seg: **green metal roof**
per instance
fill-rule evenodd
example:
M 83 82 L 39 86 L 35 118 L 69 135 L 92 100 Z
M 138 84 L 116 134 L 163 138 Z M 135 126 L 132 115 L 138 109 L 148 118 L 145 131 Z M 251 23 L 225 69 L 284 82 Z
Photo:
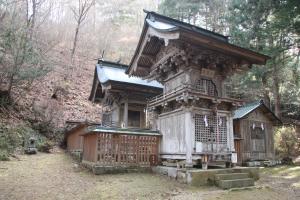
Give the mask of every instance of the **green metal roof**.
M 270 108 L 265 105 L 263 100 L 258 100 L 251 103 L 249 103 L 245 105 L 234 111 L 234 115 L 233 119 L 239 119 L 243 118 L 249 114 L 253 111 L 259 108 L 264 109 L 264 114 L 269 113 L 270 113 L 270 117 L 271 117 L 273 122 L 277 125 L 281 125 L 282 123 L 280 119 L 270 110 Z
M 264 103 L 263 102 L 262 100 L 258 100 L 258 101 L 253 102 L 245 105 L 234 111 L 234 115 L 233 119 L 238 119 L 242 118 L 250 113 Z
M 97 133 L 102 133 L 119 134 L 136 135 L 154 136 L 160 136 L 162 135 L 158 132 L 160 131 L 155 131 L 147 129 L 142 129 L 124 128 L 117 128 L 98 126 L 94 126 L 92 127 L 88 127 L 86 133 L 86 134 Z

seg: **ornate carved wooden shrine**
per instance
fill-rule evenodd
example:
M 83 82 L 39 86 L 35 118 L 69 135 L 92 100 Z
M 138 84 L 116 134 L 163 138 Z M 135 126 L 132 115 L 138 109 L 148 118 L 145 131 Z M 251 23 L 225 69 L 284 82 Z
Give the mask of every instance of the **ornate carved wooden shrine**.
M 233 126 L 233 117 L 232 112 L 235 107 L 243 102 L 231 95 L 224 83 L 226 79 L 236 73 L 248 70 L 252 64 L 264 65 L 268 58 L 267 56 L 230 44 L 227 37 L 198 27 L 163 16 L 153 12 L 148 12 L 145 21 L 142 33 L 136 51 L 126 72 L 131 76 L 137 76 L 147 80 L 157 80 L 165 87 L 162 94 L 149 100 L 148 105 L 148 110 L 152 117 L 151 122 L 152 128 L 161 132 L 162 136 L 160 147 L 160 155 L 162 159 L 186 160 L 186 166 L 192 166 L 194 161 L 200 159 L 205 155 L 212 161 L 220 160 L 230 161 L 231 154 L 235 151 L 234 147 Z

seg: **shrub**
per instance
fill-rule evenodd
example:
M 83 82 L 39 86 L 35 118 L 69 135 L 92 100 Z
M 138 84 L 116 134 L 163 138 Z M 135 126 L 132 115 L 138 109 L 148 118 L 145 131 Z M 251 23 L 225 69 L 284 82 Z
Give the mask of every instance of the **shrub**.
M 10 160 L 9 157 L 9 153 L 5 150 L 0 149 L 0 161 L 9 161 Z
M 46 140 L 47 139 L 43 136 L 42 136 L 32 129 L 26 124 L 19 124 L 12 126 L 1 123 L 0 124 L 0 159 L 3 160 L 7 160 L 10 154 L 16 153 L 14 152 L 18 149 L 20 149 L 22 153 L 26 147 L 26 143 L 27 143 L 30 137 L 34 137 L 38 140 L 36 142 L 37 146 L 40 144 L 44 144 Z
M 13 153 L 17 147 L 22 146 L 23 142 L 23 132 L 20 132 L 20 130 L 13 128 L 10 127 L 3 124 L 0 124 L 0 146 L 1 156 L 2 158 L 10 156 L 8 155 L 12 153 Z
M 53 142 L 47 140 L 41 143 L 37 144 L 37 147 L 38 151 L 43 152 L 50 153 L 50 150 L 53 149 L 54 144 L 53 143 Z
M 295 128 L 291 126 L 292 127 L 284 127 L 280 128 L 276 131 L 275 138 L 275 148 L 277 155 L 278 155 L 283 158 L 287 158 L 292 157 L 299 155 L 299 146 L 300 138 L 298 138 Z

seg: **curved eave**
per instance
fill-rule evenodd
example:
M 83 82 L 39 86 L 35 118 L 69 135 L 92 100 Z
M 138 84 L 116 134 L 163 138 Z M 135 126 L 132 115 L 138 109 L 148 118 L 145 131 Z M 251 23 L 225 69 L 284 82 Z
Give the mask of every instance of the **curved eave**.
M 150 18 L 152 17 L 153 19 L 157 18 L 162 22 L 170 24 L 176 27 L 180 27 L 182 29 L 188 30 L 212 37 L 216 39 L 228 42 L 228 37 L 218 33 L 202 28 L 185 22 L 175 19 L 169 17 L 153 12 L 149 11 L 145 11 L 148 15 L 146 16 Z
M 132 67 L 133 63 L 135 60 L 139 52 L 140 52 L 141 44 L 143 41 L 147 31 L 148 26 L 145 20 L 144 23 L 141 35 L 136 49 L 134 54 L 126 71 L 124 72 L 127 74 L 132 75 Z
M 237 57 L 240 57 L 246 60 L 252 64 L 265 65 L 268 59 L 272 58 L 268 56 L 248 49 L 231 44 L 230 43 L 214 39 L 204 35 L 196 35 L 192 32 L 188 30 L 182 30 L 180 34 L 182 40 L 183 39 L 188 39 L 190 40 L 191 38 L 198 42 L 197 44 L 202 45 L 207 48 L 210 49 L 229 55 Z
M 147 71 L 138 68 L 139 57 L 143 52 L 147 42 L 150 39 L 146 38 L 149 31 L 149 27 L 157 32 L 157 35 L 150 35 L 163 39 L 161 36 L 164 35 L 178 33 L 179 35 L 179 39 L 189 40 L 193 43 L 204 47 L 210 49 L 221 52 L 228 55 L 241 58 L 245 60 L 248 64 L 252 64 L 265 65 L 267 60 L 271 58 L 270 57 L 232 44 L 228 43 L 227 37 L 221 35 L 198 27 L 193 26 L 183 22 L 150 12 L 148 12 L 144 22 L 143 30 L 136 49 L 128 68 L 125 73 L 136 76 L 143 77 L 147 75 Z M 151 15 L 157 16 L 160 21 L 154 22 L 151 19 Z M 168 20 L 172 20 L 173 24 L 165 22 Z M 181 24 L 180 26 L 177 24 Z
M 97 71 L 97 67 L 95 67 L 93 82 L 92 87 L 89 98 L 87 99 L 90 101 L 95 102 L 96 94 L 97 96 L 97 90 L 99 90 L 99 86 L 101 91 L 102 91 L 101 85 L 98 79 Z
M 144 77 L 148 74 L 146 71 L 146 73 L 141 70 L 138 70 L 137 67 L 139 61 L 137 60 L 141 54 L 145 52 L 144 51 L 145 47 L 149 44 L 152 36 L 154 36 L 157 38 L 164 40 L 164 44 L 166 45 L 169 40 L 172 40 L 179 39 L 180 34 L 179 32 L 179 28 L 171 25 L 167 27 L 163 28 L 157 26 L 153 23 L 146 17 L 144 24 L 143 30 L 136 50 L 126 71 L 127 74 L 136 76 L 140 77 Z M 150 39 L 145 37 L 147 37 L 150 36 Z
M 160 32 L 170 32 L 179 30 L 179 28 L 173 25 L 162 22 L 154 22 L 151 20 L 146 18 L 146 20 L 145 18 L 147 24 L 153 28 Z
M 142 89 L 142 88 L 151 90 L 162 91 L 163 89 L 163 87 L 158 87 L 146 85 L 138 84 L 124 82 L 112 80 L 110 80 L 102 84 L 108 85 L 108 84 L 112 86 L 110 87 L 114 87 L 114 85 L 123 85 L 121 86 L 125 85 L 129 86 L 134 87 L 138 90 L 138 89 Z

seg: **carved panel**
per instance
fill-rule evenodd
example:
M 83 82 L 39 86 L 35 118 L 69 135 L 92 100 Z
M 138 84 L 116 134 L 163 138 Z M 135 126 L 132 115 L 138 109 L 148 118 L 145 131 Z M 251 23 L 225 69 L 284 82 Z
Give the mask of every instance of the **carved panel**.
M 210 96 L 218 96 L 218 92 L 216 86 L 212 80 L 205 79 L 201 78 L 196 81 L 194 85 L 197 90 L 202 93 Z

